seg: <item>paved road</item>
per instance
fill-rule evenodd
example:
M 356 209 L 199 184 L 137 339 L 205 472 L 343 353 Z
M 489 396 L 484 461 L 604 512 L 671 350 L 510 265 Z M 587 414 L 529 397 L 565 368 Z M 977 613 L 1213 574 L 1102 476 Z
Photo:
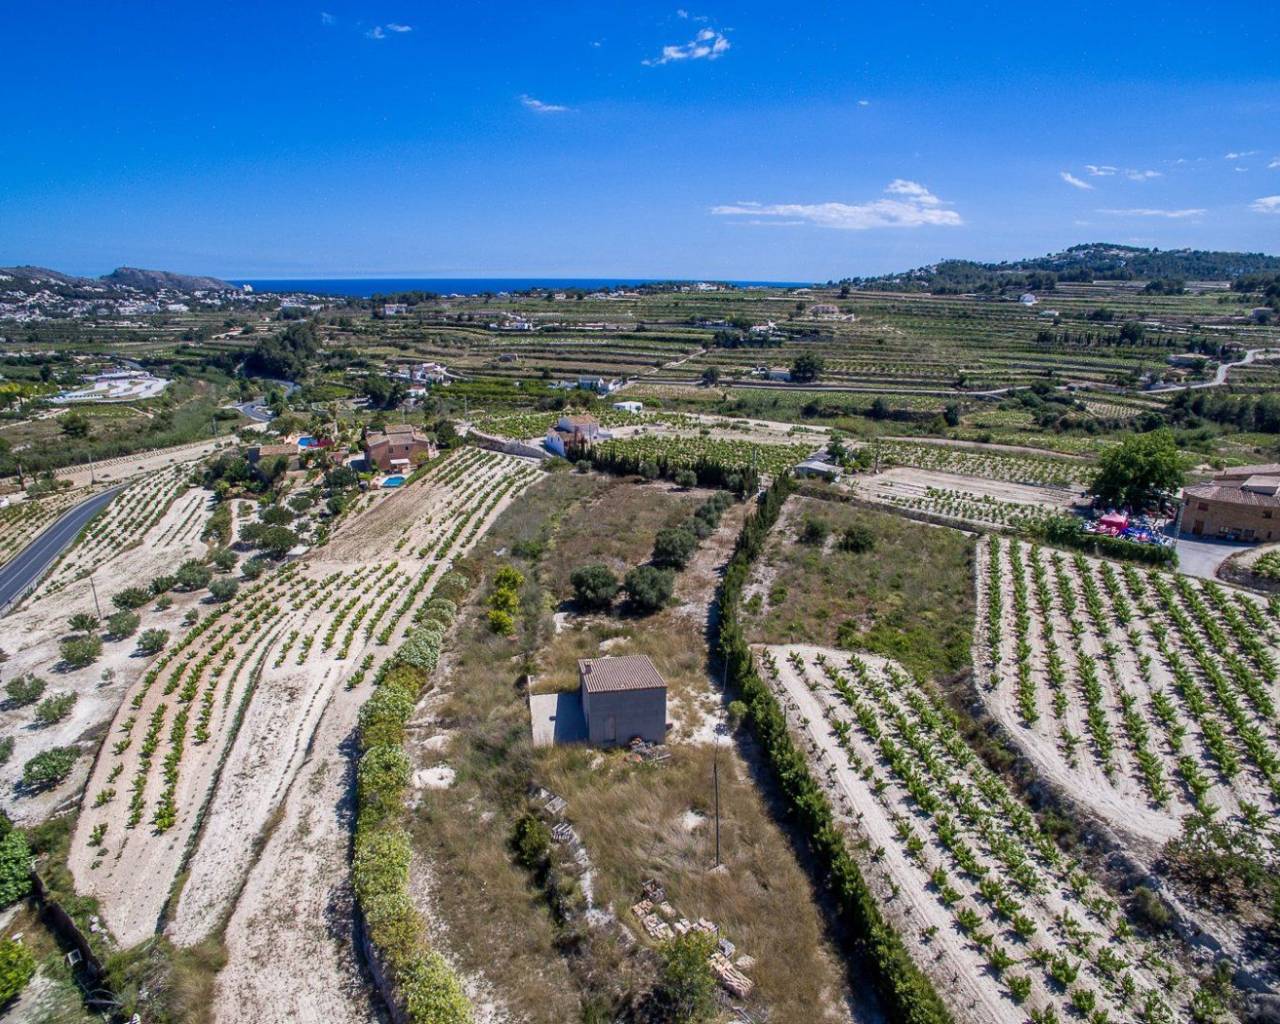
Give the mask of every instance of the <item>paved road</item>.
M 1172 391 L 1195 390 L 1221 386 L 1227 382 L 1227 374 L 1231 370 L 1252 364 L 1260 354 L 1271 352 L 1270 348 L 1249 349 L 1242 358 L 1234 362 L 1225 362 L 1218 365 L 1214 378 L 1210 381 L 1182 384 L 1163 385 L 1149 389 L 1149 393 L 1166 393 Z
M 0 612 L 7 609 L 11 603 L 24 594 L 29 587 L 36 583 L 62 551 L 71 544 L 85 525 L 124 488 L 120 485 L 93 496 L 65 513 L 24 548 L 17 556 L 0 568 Z
M 1178 570 L 1185 574 L 1211 580 L 1217 579 L 1217 570 L 1226 559 L 1240 551 L 1256 546 L 1249 542 L 1237 542 L 1198 537 L 1185 533 L 1175 538 L 1175 547 L 1178 554 Z

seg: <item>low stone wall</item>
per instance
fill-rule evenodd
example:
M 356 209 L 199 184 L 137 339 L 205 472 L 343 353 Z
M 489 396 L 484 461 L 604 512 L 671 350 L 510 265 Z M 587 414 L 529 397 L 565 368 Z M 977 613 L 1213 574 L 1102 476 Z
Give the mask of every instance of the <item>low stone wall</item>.
M 1217 571 L 1217 576 L 1226 583 L 1236 586 L 1268 594 L 1280 594 L 1280 581 L 1265 578 L 1257 575 L 1237 562 L 1236 557 L 1231 557 L 1220 565 Z
M 507 454 L 543 460 L 551 458 L 550 453 L 540 447 L 523 442 L 482 433 L 473 429 L 465 436 L 482 448 Z
M 931 525 L 945 527 L 971 533 L 990 533 L 1011 536 L 1023 536 L 1023 531 L 1008 526 L 983 523 L 953 518 L 902 507 L 862 497 L 849 492 L 840 492 L 812 485 L 800 484 L 795 493 L 804 497 L 847 504 L 867 510 L 896 515 Z

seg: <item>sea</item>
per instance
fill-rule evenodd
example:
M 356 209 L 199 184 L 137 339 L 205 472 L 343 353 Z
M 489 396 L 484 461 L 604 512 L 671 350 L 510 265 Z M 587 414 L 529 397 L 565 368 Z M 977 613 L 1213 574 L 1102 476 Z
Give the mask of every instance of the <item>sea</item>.
M 647 284 L 669 283 L 674 279 L 606 278 L 360 278 L 353 279 L 328 278 L 324 279 L 237 279 L 230 282 L 237 285 L 249 284 L 255 292 L 304 293 L 361 298 L 415 291 L 422 291 L 445 295 L 453 294 L 470 295 L 486 293 L 527 291 L 531 289 L 580 290 L 594 291 Z M 812 282 L 729 281 L 725 283 L 740 287 L 804 287 Z

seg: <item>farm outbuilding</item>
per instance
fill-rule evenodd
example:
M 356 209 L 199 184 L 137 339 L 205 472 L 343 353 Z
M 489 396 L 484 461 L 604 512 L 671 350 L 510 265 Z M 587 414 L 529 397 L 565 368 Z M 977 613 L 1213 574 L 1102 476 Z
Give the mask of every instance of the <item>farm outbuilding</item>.
M 622 656 L 579 660 L 580 692 L 588 740 L 592 745 L 611 746 L 625 744 L 637 737 L 649 743 L 664 743 L 666 737 L 667 685 L 649 658 L 642 655 Z
M 826 458 L 824 453 L 819 453 L 808 458 L 796 465 L 793 472 L 797 478 L 819 478 L 834 482 L 839 481 L 841 474 L 841 468 Z

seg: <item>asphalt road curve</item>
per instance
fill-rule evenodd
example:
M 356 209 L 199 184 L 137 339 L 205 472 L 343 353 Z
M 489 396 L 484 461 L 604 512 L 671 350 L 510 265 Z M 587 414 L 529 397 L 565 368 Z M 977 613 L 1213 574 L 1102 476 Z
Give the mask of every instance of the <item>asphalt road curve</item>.
M 36 583 L 53 562 L 74 540 L 87 523 L 123 489 L 122 484 L 93 496 L 68 511 L 42 532 L 13 559 L 0 568 L 0 613 L 7 610 L 11 603 L 24 594 L 26 590 Z

